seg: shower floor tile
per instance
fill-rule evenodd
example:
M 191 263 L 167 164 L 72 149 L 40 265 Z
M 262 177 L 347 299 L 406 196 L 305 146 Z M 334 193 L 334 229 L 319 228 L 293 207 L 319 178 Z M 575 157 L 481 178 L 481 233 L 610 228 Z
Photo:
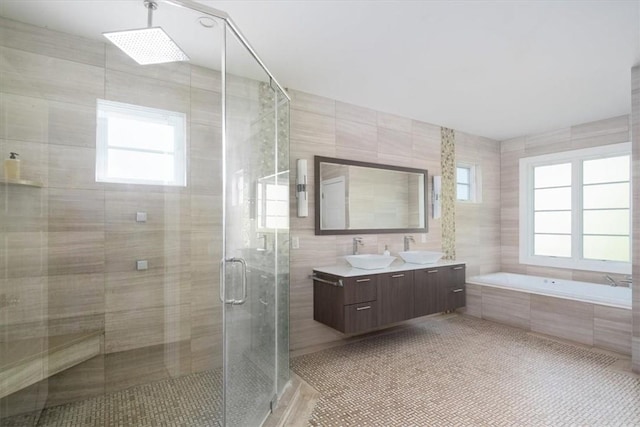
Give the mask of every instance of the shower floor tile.
M 0 420 L 2 426 L 30 426 L 98 427 L 125 426 L 146 427 L 169 426 L 189 426 L 216 427 L 221 426 L 222 406 L 222 370 L 203 372 L 138 386 L 101 396 L 45 409 L 42 413 L 31 413 Z

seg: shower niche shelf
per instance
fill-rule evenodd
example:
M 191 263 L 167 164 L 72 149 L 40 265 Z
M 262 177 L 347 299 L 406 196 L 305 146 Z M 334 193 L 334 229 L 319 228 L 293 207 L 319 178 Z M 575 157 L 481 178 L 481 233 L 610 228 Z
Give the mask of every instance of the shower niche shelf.
M 29 180 L 14 180 L 0 179 L 0 184 L 19 186 L 35 187 L 40 188 L 43 186 L 42 182 L 35 181 Z

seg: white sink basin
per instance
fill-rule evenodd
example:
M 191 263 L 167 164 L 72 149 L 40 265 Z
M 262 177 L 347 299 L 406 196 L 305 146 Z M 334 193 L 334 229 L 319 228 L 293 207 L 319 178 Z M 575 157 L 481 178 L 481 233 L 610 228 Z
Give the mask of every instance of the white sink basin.
M 360 255 L 353 255 L 345 257 L 347 261 L 352 267 L 357 268 L 370 270 L 371 269 L 380 269 L 388 267 L 396 258 L 396 257 L 384 255 L 372 254 L 364 254 Z
M 405 251 L 403 252 L 399 252 L 399 254 L 403 260 L 407 263 L 420 264 L 432 264 L 437 262 L 444 254 L 439 252 L 421 251 Z

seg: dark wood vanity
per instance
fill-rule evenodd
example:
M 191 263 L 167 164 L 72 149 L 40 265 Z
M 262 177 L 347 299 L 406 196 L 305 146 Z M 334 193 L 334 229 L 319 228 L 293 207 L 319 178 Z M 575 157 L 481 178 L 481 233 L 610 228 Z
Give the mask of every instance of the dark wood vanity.
M 355 269 L 346 269 L 348 273 L 340 274 L 340 267 L 314 269 L 314 319 L 346 334 L 353 334 L 363 332 L 413 318 L 457 309 L 465 306 L 465 265 L 460 263 L 447 263 L 435 265 L 420 265 L 392 267 L 380 272 L 373 270 L 361 270 L 354 274 Z

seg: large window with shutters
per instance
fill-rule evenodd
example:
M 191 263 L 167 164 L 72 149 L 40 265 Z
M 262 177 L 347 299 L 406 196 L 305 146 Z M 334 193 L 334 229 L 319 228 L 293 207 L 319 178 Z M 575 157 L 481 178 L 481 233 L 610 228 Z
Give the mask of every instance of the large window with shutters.
M 520 159 L 520 262 L 526 264 L 628 274 L 631 270 L 631 146 L 625 143 Z

